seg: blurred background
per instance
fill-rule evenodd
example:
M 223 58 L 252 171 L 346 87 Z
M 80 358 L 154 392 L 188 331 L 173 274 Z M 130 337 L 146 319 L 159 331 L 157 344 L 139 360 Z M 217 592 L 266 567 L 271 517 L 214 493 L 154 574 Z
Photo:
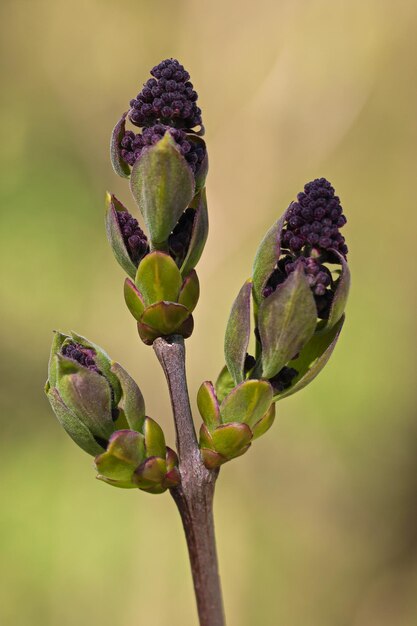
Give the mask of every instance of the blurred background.
M 346 325 L 330 364 L 311 386 L 280 404 L 274 428 L 246 455 L 221 469 L 215 504 L 219 557 L 229 626 L 411 626 L 417 624 L 417 424 L 415 386 L 416 295 L 414 270 L 417 220 L 415 202 L 417 115 L 416 1 L 236 0 L 207 2 L 144 0 L 2 0 L 0 11 L 2 58 L 0 173 L 1 191 L 1 432 L 0 622 L 6 626 L 147 625 L 194 626 L 196 615 L 183 531 L 171 497 L 114 489 L 95 481 L 91 458 L 75 446 L 59 426 L 43 394 L 52 329 L 75 330 L 101 345 L 136 377 L 146 397 L 148 413 L 162 423 L 171 446 L 175 439 L 164 379 L 152 350 L 141 344 L 122 297 L 123 274 L 107 245 L 103 223 L 104 192 L 108 188 L 133 210 L 127 185 L 113 173 L 107 156 L 110 130 L 148 77 L 149 69 L 165 57 L 176 57 L 188 68 L 202 107 L 211 164 L 207 187 L 212 231 L 198 270 L 203 293 L 195 316 L 196 330 L 187 344 L 190 392 L 194 396 L 201 381 L 215 378 L 223 363 L 223 334 L 231 303 L 250 270 L 256 248 L 263 234 L 309 180 L 324 175 L 334 184 L 349 221 L 343 232 L 349 244 L 353 283 Z

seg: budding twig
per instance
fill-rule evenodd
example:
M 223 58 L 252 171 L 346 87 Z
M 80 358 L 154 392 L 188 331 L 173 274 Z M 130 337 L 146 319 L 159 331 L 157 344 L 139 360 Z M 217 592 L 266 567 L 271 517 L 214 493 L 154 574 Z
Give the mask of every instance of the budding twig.
M 187 542 L 199 616 L 200 626 L 221 626 L 225 624 L 216 550 L 213 515 L 213 496 L 218 470 L 209 470 L 203 465 L 198 446 L 191 411 L 186 380 L 185 361 L 185 349 L 183 337 L 176 335 L 167 339 L 159 338 L 154 341 L 153 348 L 164 371 L 167 380 L 175 423 L 181 483 L 177 488 L 171 489 L 171 493 L 180 513 Z

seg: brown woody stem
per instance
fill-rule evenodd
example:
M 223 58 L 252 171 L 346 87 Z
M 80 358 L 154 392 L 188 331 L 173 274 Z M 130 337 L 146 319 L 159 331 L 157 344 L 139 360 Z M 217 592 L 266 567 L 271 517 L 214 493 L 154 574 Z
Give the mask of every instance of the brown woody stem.
M 221 589 L 216 550 L 213 514 L 213 499 L 218 470 L 208 470 L 203 464 L 199 450 L 192 417 L 187 386 L 185 366 L 185 352 L 184 339 L 180 336 L 176 335 L 166 339 L 158 337 L 153 344 L 154 350 L 163 368 L 168 384 L 175 423 L 181 485 L 171 490 L 171 494 L 179 510 L 184 528 L 188 549 L 199 616 L 200 626 L 225 626 Z

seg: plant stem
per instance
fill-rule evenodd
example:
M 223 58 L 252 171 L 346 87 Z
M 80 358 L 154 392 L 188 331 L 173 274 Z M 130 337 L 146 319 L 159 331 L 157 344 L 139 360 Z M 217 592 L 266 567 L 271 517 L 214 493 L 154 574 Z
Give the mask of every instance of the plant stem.
M 203 464 L 199 450 L 190 407 L 185 368 L 185 349 L 183 337 L 176 335 L 166 339 L 158 337 L 153 344 L 154 350 L 163 368 L 168 384 L 175 423 L 181 485 L 170 491 L 180 513 L 187 542 L 199 617 L 200 626 L 225 626 L 222 598 L 216 550 L 213 514 L 213 499 L 218 470 L 208 470 Z

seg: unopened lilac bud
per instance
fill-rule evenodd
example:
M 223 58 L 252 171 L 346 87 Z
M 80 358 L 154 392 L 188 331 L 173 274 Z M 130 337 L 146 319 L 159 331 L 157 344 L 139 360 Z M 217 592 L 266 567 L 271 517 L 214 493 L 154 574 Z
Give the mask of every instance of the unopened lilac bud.
M 134 429 L 140 428 L 145 416 L 145 408 L 142 395 L 137 385 L 119 364 L 113 362 L 103 350 L 83 337 L 73 333 L 67 335 L 56 333 L 51 351 L 46 392 L 52 407 L 62 425 L 75 442 L 87 452 L 94 455 L 106 448 L 108 439 L 112 433 L 119 428 L 129 427 Z
M 298 194 L 297 201 L 291 204 L 286 215 L 287 222 L 282 233 L 282 239 L 283 247 L 294 253 L 299 253 L 303 246 L 316 246 L 321 250 L 335 250 L 346 256 L 348 251 L 344 237 L 340 234 L 339 230 L 346 222 L 340 200 L 329 181 L 324 178 L 320 178 L 307 183 L 304 188 L 304 192 Z
M 140 93 L 130 103 L 129 119 L 135 126 L 151 126 L 158 122 L 178 128 L 192 129 L 198 126 L 202 126 L 201 110 L 197 105 L 198 96 L 189 80 L 190 76 L 181 64 L 176 59 L 165 59 L 151 70 L 152 78 L 145 83 Z

